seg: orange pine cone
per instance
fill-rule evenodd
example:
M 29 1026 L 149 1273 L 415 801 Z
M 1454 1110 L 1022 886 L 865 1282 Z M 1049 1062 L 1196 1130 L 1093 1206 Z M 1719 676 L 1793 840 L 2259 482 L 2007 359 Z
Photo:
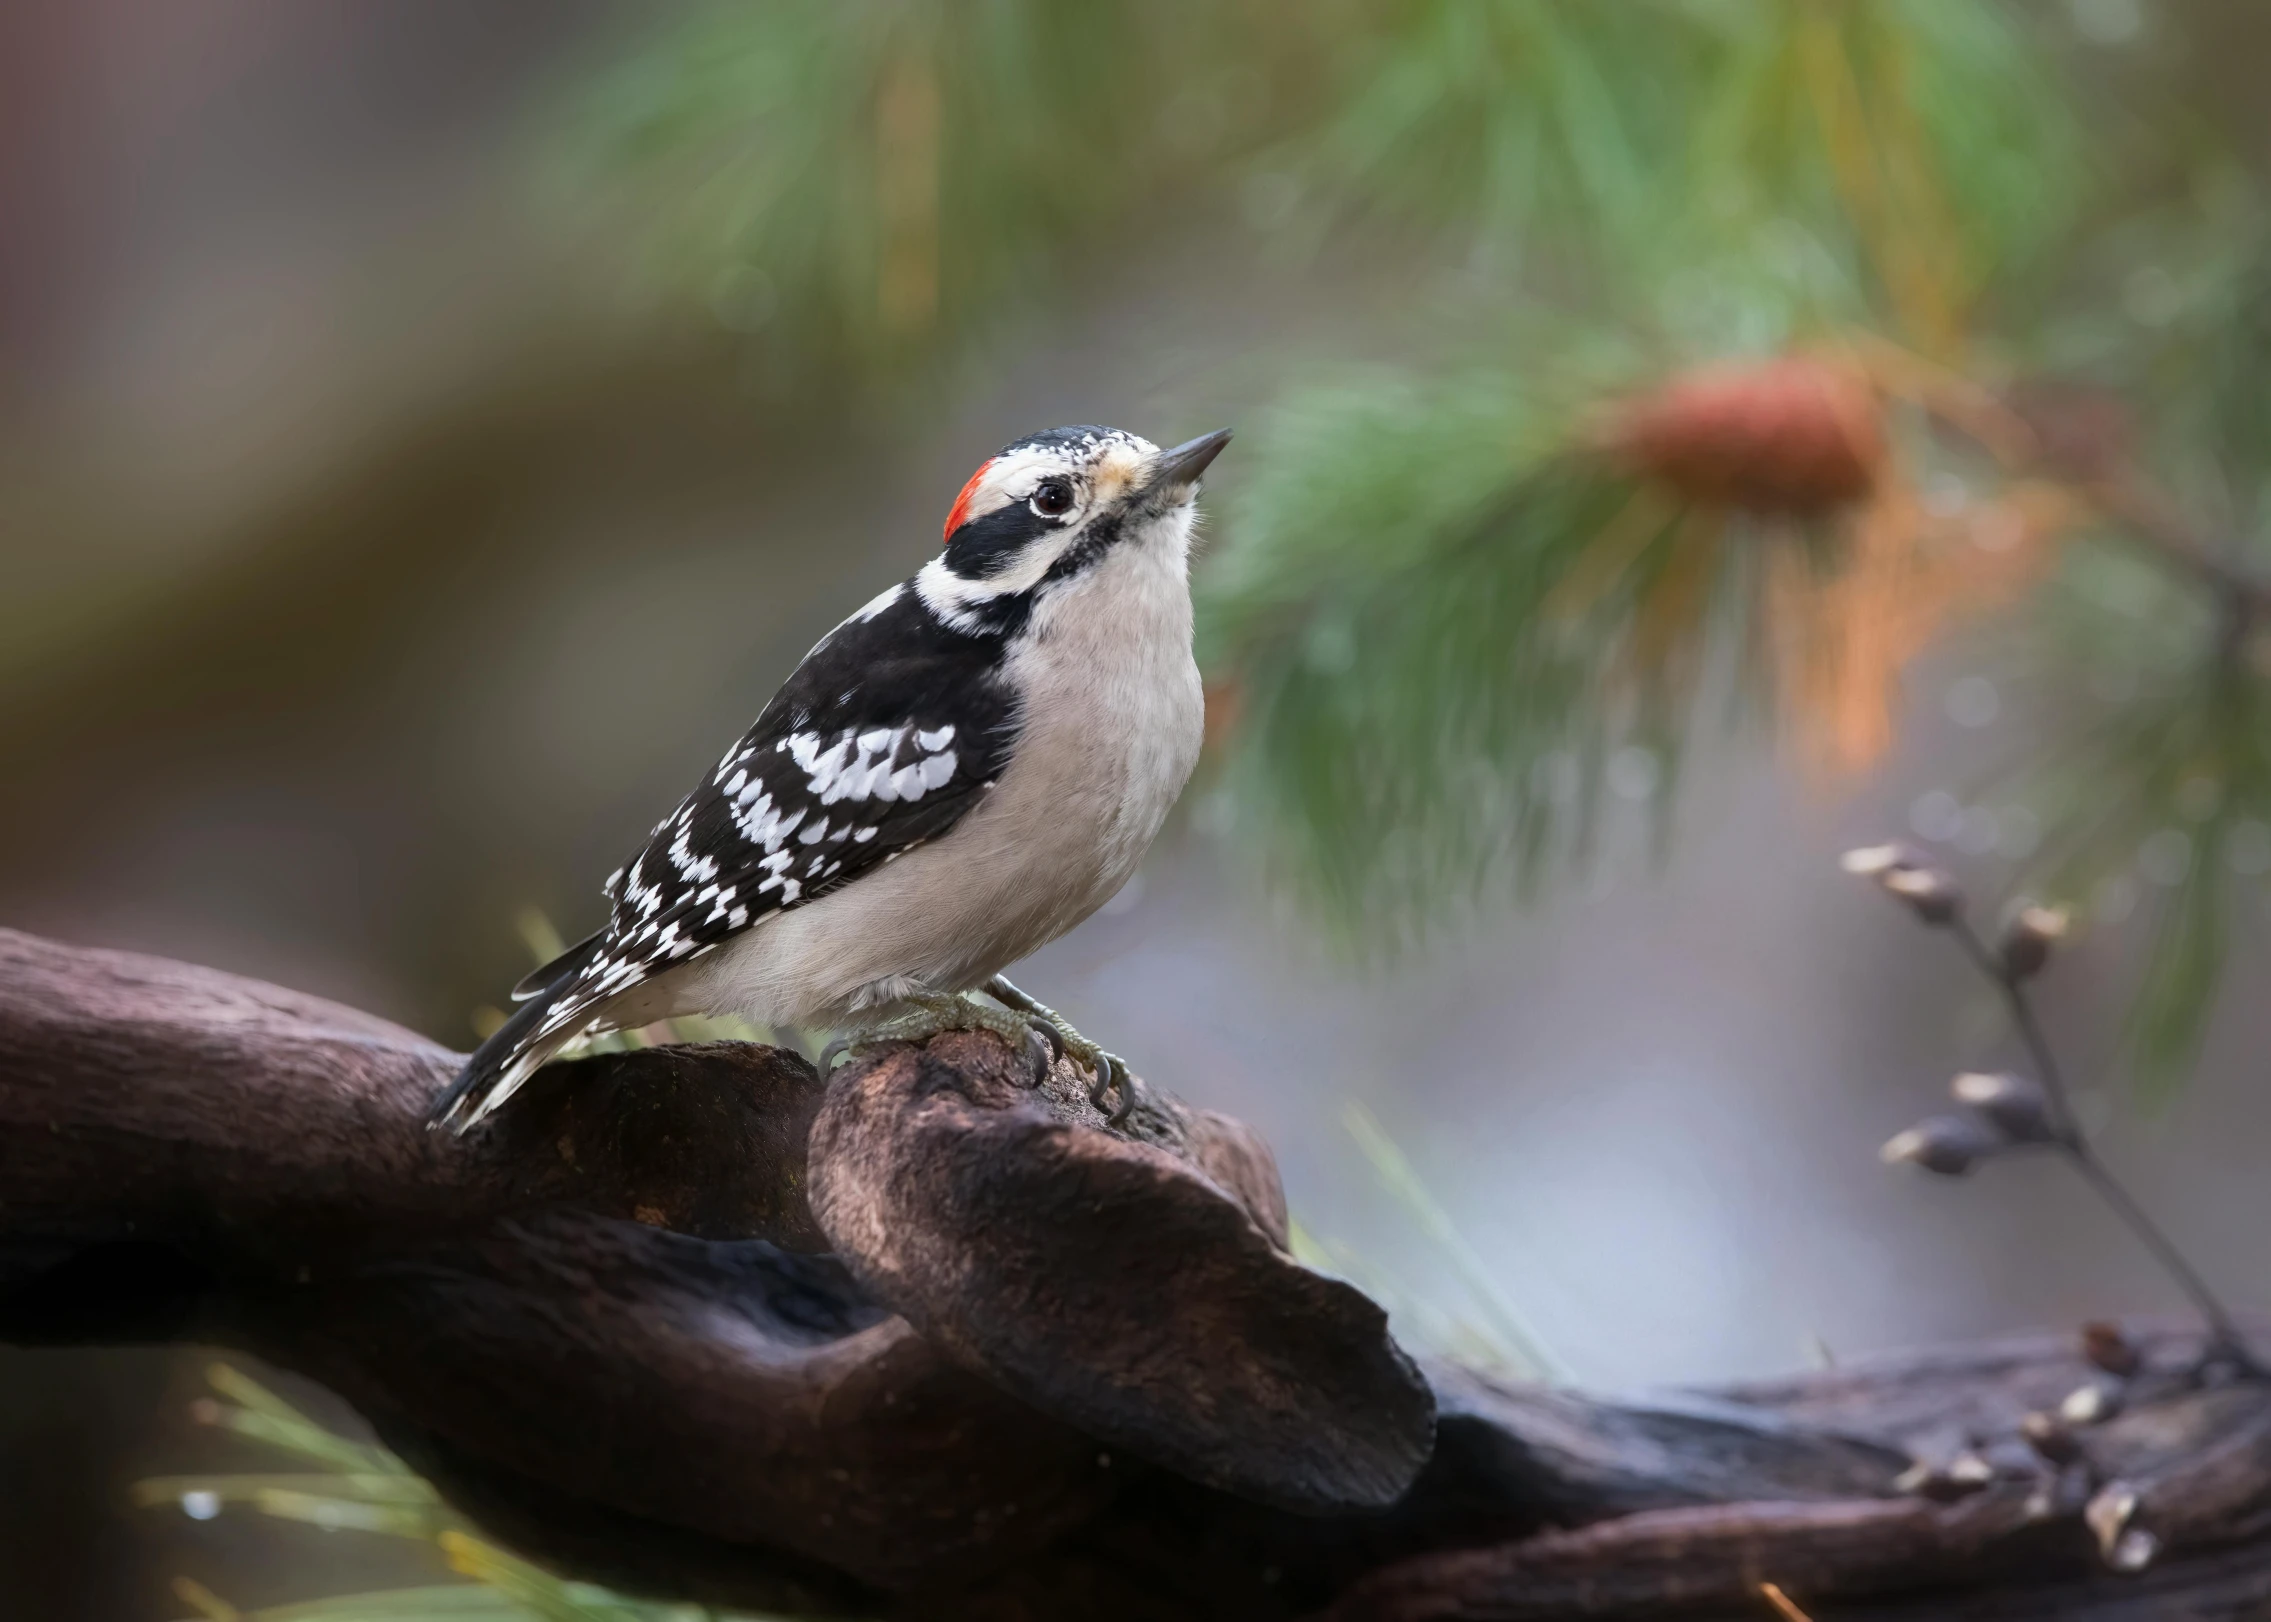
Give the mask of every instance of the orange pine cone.
M 1635 472 L 1659 480 L 1693 502 L 1799 517 L 1819 514 L 1858 500 L 1872 492 L 1887 451 L 1875 394 L 1860 374 L 1820 358 L 1793 356 L 1769 360 L 1714 363 L 1675 376 L 1653 392 L 1624 403 L 1611 415 L 1602 441 L 1605 449 Z

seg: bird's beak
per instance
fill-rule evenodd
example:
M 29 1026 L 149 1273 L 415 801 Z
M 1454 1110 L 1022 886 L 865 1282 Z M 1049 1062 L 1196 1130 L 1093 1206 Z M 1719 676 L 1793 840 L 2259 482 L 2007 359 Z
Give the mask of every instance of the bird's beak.
M 1185 499 L 1195 488 L 1205 470 L 1233 437 L 1231 430 L 1223 428 L 1162 452 L 1153 467 L 1144 489 L 1145 498 L 1174 500 Z

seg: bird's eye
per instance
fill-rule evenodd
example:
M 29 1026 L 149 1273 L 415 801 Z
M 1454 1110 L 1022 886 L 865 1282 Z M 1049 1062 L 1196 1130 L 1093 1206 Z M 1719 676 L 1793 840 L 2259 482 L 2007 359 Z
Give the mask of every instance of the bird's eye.
M 1048 517 L 1059 516 L 1070 510 L 1074 503 L 1072 487 L 1064 480 L 1048 479 L 1039 484 L 1030 500 L 1035 513 Z

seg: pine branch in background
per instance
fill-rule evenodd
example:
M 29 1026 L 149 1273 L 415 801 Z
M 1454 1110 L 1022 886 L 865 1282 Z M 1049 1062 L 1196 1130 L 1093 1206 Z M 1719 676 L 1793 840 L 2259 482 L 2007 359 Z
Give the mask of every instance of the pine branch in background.
M 1510 6 L 1483 0 L 1421 0 L 1404 6 L 1376 5 L 1341 52 L 1346 85 L 1317 126 L 1296 132 L 1272 159 L 1285 165 L 1310 211 L 1326 220 L 1366 216 L 1446 234 L 1477 271 L 1504 275 L 1533 263 L 1541 245 L 1560 255 L 1574 249 L 1594 271 L 1667 219 L 1667 154 L 1677 149 L 1677 110 L 1693 95 L 1695 34 L 1679 7 L 1546 3 Z
M 2071 243 L 2073 270 L 2067 299 L 2047 312 L 2039 332 L 2023 334 L 2035 369 L 2073 384 L 2059 400 L 2096 461 L 2134 455 L 2150 463 L 2185 505 L 2259 546 L 2265 481 L 2271 474 L 2271 408 L 2261 384 L 2271 357 L 2271 214 L 2257 182 L 2233 160 L 2210 150 L 2152 156 L 2172 171 L 2136 206 L 2111 206 L 2107 222 Z
M 669 17 L 564 112 L 568 186 L 580 199 L 608 202 L 602 253 L 624 259 L 633 282 L 664 303 L 708 309 L 725 329 L 741 334 L 775 386 L 822 393 L 887 374 L 984 324 L 1015 296 L 1044 296 L 1078 253 L 1112 232 L 1136 229 L 1147 207 L 1252 140 L 1290 96 L 1284 70 L 1331 15 L 1288 29 L 1267 5 L 1165 0 L 1068 8 L 1035 0 L 959 5 L 940 0 L 801 1 L 777 6 L 708 5 Z
M 201 1622 L 764 1622 L 757 1617 L 729 1617 L 703 1607 L 633 1601 L 588 1584 L 563 1581 L 473 1535 L 428 1485 L 385 1450 L 354 1441 L 325 1428 L 229 1364 L 214 1364 L 207 1375 L 219 1399 L 201 1399 L 192 1410 L 202 1422 L 275 1450 L 312 1471 L 145 1479 L 134 1486 L 134 1500 L 143 1507 L 176 1506 L 193 1521 L 207 1521 L 234 1507 L 332 1532 L 359 1531 L 433 1544 L 466 1582 L 341 1596 L 251 1611 L 240 1610 L 187 1578 L 176 1580 L 175 1592 Z
M 1665 291 L 1704 320 L 1676 325 L 1684 339 L 1727 342 L 1727 311 L 1747 298 L 1693 300 L 1691 284 L 1779 282 L 1804 296 L 1813 319 L 1856 320 L 1870 316 L 1942 359 L 1959 351 L 1971 311 L 1993 279 L 2025 267 L 2053 243 L 2080 203 L 2085 172 L 2080 130 L 2060 88 L 2044 70 L 2045 41 L 2011 7 L 1948 6 L 1920 0 L 1849 6 L 1814 0 L 1761 0 L 1684 8 L 1703 35 L 1707 59 L 1674 156 L 1683 209 L 1667 255 L 1650 262 Z M 1775 336 L 1737 328 L 1737 341 L 1774 342 Z
M 1942 515 L 1928 511 L 1891 445 L 1887 397 L 1859 357 L 1825 354 L 1691 369 L 1663 386 L 1582 414 L 1535 405 L 1494 374 L 1438 385 L 1385 377 L 1296 397 L 1260 435 L 1232 522 L 1234 540 L 1201 581 L 1206 656 L 1231 711 L 1227 784 L 1279 871 L 1370 941 L 1389 945 L 1492 893 L 1531 894 L 1592 851 L 1605 787 L 1668 807 L 1675 769 L 1699 729 L 1720 736 L 1728 719 L 1779 714 L 1815 774 L 1848 773 L 1875 762 L 1890 744 L 1900 669 L 1951 622 L 2008 600 L 2047 566 L 2073 505 L 2028 485 Z
M 2143 894 L 2155 902 L 2145 921 L 2152 938 L 2129 1023 L 2129 1046 L 2144 1099 L 2159 1102 L 2190 1070 L 2221 978 L 2238 888 L 2271 872 L 2271 692 L 2247 645 L 2223 634 L 2218 606 L 2187 581 L 2103 540 L 2078 552 L 2055 591 L 2045 594 L 2043 636 L 2024 645 L 2036 685 L 2051 689 L 2043 754 L 2017 764 L 2006 781 L 2017 800 L 2035 811 L 2043 829 L 2039 850 L 2021 869 L 2020 882 L 2041 892 L 2074 898 L 2107 924 L 2125 919 Z
M 1236 714 L 1230 788 L 1269 832 L 1277 863 L 1347 918 L 1390 919 L 1406 926 L 1472 895 L 1505 857 L 1521 883 L 1540 875 L 1586 834 L 1606 755 L 1625 727 L 1587 702 L 1587 666 L 1572 637 L 1547 627 L 1547 602 L 1576 552 L 1631 494 L 1558 476 L 1541 426 L 1518 393 L 1500 378 L 1434 389 L 1382 377 L 1289 401 L 1255 437 L 1232 523 L 1238 540 L 1201 579 L 1206 663 L 1236 684 L 1218 700 Z M 1510 528 L 1534 540 L 1520 549 L 1501 544 Z
M 1629 5 L 1428 0 L 1367 8 L 1326 113 L 1269 154 L 1295 178 L 1309 210 L 1327 219 L 1367 216 L 1441 233 L 1509 297 L 1521 293 L 1518 272 L 1597 317 L 1640 310 L 1685 342 L 1763 348 L 1819 323 L 1877 315 L 1936 348 L 1952 338 L 1988 275 L 2030 260 L 2053 238 L 2078 201 L 2077 127 L 2041 64 L 2042 42 L 2005 9 L 1904 0 L 1858 8 L 1812 0 L 1675 0 Z
M 2059 612 L 2039 591 L 2095 496 L 2086 477 L 1980 458 L 1963 390 L 1991 399 L 2011 365 L 2119 391 L 2137 424 L 2113 430 L 2214 533 L 2249 531 L 2271 474 L 2261 378 L 2271 360 L 2271 218 L 2247 169 L 2180 121 L 2078 115 L 2073 34 L 2053 9 L 1898 0 L 1855 7 L 1826 0 L 1335 0 L 1334 4 L 855 0 L 843 5 L 706 6 L 664 18 L 567 113 L 568 169 L 581 196 L 609 204 L 604 258 L 674 305 L 708 310 L 776 384 L 806 400 L 944 355 L 1108 242 L 1133 242 L 1212 197 L 1241 197 L 1249 225 L 1329 252 L 1337 226 L 1407 233 L 1459 256 L 1454 363 L 1296 387 L 1245 445 L 1227 542 L 1202 585 L 1228 800 L 1277 873 L 1367 940 L 1390 946 L 1497 894 L 1534 895 L 1587 858 L 1621 786 L 1666 832 L 1681 760 L 1732 724 L 1772 723 L 1814 780 L 1849 775 L 1885 754 L 1907 662 L 1989 608 L 2016 628 Z M 2213 848 L 2244 873 L 2255 847 L 2252 665 L 2214 655 L 2215 628 L 2191 634 L 2168 710 L 2054 743 L 2027 794 L 2048 835 L 2040 868 L 2073 894 Z M 1844 367 L 1860 484 L 1805 506 L 1707 464 L 1768 440 L 1771 387 L 1721 393 L 1721 434 L 1652 442 L 1634 402 L 1711 417 L 1697 390 L 1767 356 Z M 2196 859 L 2168 908 L 2134 1027 L 2153 1074 L 2178 1073 L 2212 1003 L 2231 899 Z M 2229 811 L 2186 821 L 2175 785 L 2206 778 Z M 2069 661 L 2030 666 L 2044 688 L 2081 684 Z
M 1493 35 L 1472 6 L 1413 6 L 1375 76 L 1320 138 L 1317 171 L 1359 196 L 1400 186 L 1413 208 L 1464 209 L 1481 241 L 1532 212 L 1549 240 L 1607 245 L 1598 277 L 1509 283 L 1508 299 L 1546 300 L 1565 329 L 1548 344 L 1508 342 L 1499 371 L 1399 378 L 1376 415 L 1412 425 L 1355 447 L 1364 414 L 1326 390 L 1287 401 L 1209 589 L 1217 683 L 1240 704 L 1225 776 L 1245 823 L 1278 855 L 1276 869 L 1373 942 L 1404 940 L 1493 887 L 1531 895 L 1593 848 L 1604 760 L 1641 741 L 1675 764 L 1726 711 L 1773 719 L 1815 778 L 1851 775 L 1890 746 L 1903 668 L 1988 608 L 2043 618 L 2064 540 L 2091 524 L 2143 545 L 2160 594 L 2182 600 L 2152 625 L 2101 626 L 2087 657 L 2175 634 L 2172 673 L 2122 725 L 2099 720 L 2011 767 L 2048 836 L 2027 880 L 2122 899 L 2127 869 L 2169 890 L 2132 1015 L 2132 1047 L 2150 1091 L 2184 1073 L 2212 1006 L 2231 918 L 2229 875 L 2259 870 L 2258 674 L 2231 625 L 2230 550 L 2119 500 L 2087 462 L 2130 450 L 2127 422 L 2021 422 L 1964 373 L 1978 352 L 2017 348 L 2117 381 L 2162 425 L 2136 438 L 2210 521 L 2252 522 L 2270 471 L 2258 380 L 2271 334 L 2252 295 L 2270 284 L 2261 207 L 2229 166 L 2166 150 L 2149 159 L 2203 174 L 2192 196 L 2122 203 L 2105 134 L 2081 127 L 2037 25 L 2011 8 L 1773 3 L 1633 8 L 1562 31 L 1544 7 Z M 1812 507 L 1800 538 L 1753 449 L 1772 443 L 1802 477 L 1805 433 L 1774 432 L 1770 366 L 1698 366 L 1695 357 L 1793 347 L 1850 362 L 1874 392 L 1854 459 L 1871 477 Z M 1574 130 L 1586 83 L 1611 84 L 1614 125 L 1590 124 L 1589 160 L 1677 176 L 1634 215 L 1635 190 L 1561 175 L 1559 217 L 1536 185 L 1493 213 L 1489 130 L 1527 127 L 1530 157 L 1562 150 L 1535 130 Z M 1441 426 L 1510 375 L 1555 377 L 1614 330 L 1626 338 L 1623 378 L 1595 373 L 1592 410 L 1531 385 L 1521 435 L 1494 446 Z M 1537 84 L 1559 61 L 1575 75 L 1498 127 L 1460 105 L 1482 78 Z M 2182 280 L 2138 254 L 2189 225 Z M 2033 667 L 2045 686 L 2077 686 L 2072 651 Z M 1899 335 L 1950 370 L 1904 356 L 1843 322 Z M 1604 441 L 1598 404 L 1642 391 Z M 1303 582 L 1308 605 L 1275 600 L 1265 574 Z M 1643 12 L 1655 39 L 1611 37 Z M 2107 321 L 2111 299 L 2156 333 Z M 1431 116 L 1410 86 L 1439 90 Z

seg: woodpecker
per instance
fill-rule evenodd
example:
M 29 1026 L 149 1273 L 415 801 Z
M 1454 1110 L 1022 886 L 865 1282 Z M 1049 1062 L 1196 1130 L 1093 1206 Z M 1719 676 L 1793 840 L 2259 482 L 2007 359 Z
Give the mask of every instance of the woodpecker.
M 604 884 L 608 923 L 516 986 L 517 1011 L 477 1050 L 434 1107 L 432 1123 L 463 1132 L 494 1111 L 555 1054 L 581 1037 L 685 1015 L 736 1015 L 766 1024 L 847 1031 L 856 1043 L 980 1027 L 1032 1045 L 1041 1039 L 1087 1069 L 1098 1106 L 1116 1088 L 1115 1121 L 1137 1097 L 1125 1066 L 1001 976 L 1004 969 L 1085 920 L 1129 879 L 1183 788 L 1200 754 L 1204 704 L 1193 652 L 1188 560 L 1200 478 L 1231 437 L 1224 429 L 1166 450 L 1126 431 L 1078 425 L 1030 435 L 984 461 L 964 485 L 945 518 L 943 551 L 825 635 L 699 785 Z

